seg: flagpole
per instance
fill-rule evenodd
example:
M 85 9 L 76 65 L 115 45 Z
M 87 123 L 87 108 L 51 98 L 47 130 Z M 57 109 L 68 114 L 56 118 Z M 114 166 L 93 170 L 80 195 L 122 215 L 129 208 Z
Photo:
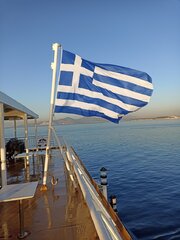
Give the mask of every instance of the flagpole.
M 57 71 L 58 55 L 58 51 L 61 45 L 57 43 L 54 43 L 52 46 L 52 48 L 54 52 L 54 61 L 51 65 L 52 71 L 52 80 L 51 95 L 50 106 L 49 119 L 48 134 L 46 150 L 45 161 L 44 168 L 43 185 L 41 188 L 41 190 L 47 190 L 47 186 L 46 185 L 47 181 L 47 177 L 49 157 L 50 144 L 51 138 L 51 132 L 53 120 L 53 116 L 54 104 L 55 98 L 56 80 Z

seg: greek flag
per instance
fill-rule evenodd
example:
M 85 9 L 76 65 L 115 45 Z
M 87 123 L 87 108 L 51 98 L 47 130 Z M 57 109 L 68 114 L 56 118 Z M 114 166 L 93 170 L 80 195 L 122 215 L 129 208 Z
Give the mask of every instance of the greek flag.
M 57 97 L 55 101 L 55 107 L 54 111 L 57 112 L 77 114 L 85 116 L 94 116 L 101 117 L 116 123 L 126 114 L 136 111 L 148 103 L 153 90 L 152 81 L 151 77 L 147 73 L 132 69 L 115 65 L 94 63 L 84 59 L 79 56 L 67 51 L 63 50 L 62 55 L 62 60 L 60 68 L 61 69 L 59 83 L 57 87 Z

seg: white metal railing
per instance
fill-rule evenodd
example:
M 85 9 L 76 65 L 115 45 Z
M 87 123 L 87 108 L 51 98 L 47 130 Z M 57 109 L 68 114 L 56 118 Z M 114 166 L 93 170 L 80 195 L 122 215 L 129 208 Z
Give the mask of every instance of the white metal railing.
M 131 240 L 131 237 L 122 224 L 119 225 L 119 223 L 116 218 L 112 217 L 112 214 L 110 214 L 103 204 L 101 200 L 102 200 L 98 192 L 95 188 L 87 171 L 84 167 L 80 160 L 72 148 L 70 148 L 64 143 L 63 139 L 59 139 L 53 127 L 51 125 L 51 130 L 53 131 L 56 141 L 64 160 L 69 175 L 73 183 L 75 188 L 77 188 L 76 180 L 78 182 L 85 200 L 89 209 L 90 214 L 100 240 Z M 120 233 L 122 233 L 122 238 Z
M 77 161 L 76 157 L 71 149 L 67 147 L 67 156 L 68 160 L 72 165 L 79 184 L 84 197 L 87 204 L 93 221 L 98 235 L 100 239 L 101 240 L 122 240 L 122 238 L 119 233 L 116 227 L 115 223 L 103 205 L 97 192 L 93 185 L 92 185 L 88 176 L 81 165 L 79 161 Z

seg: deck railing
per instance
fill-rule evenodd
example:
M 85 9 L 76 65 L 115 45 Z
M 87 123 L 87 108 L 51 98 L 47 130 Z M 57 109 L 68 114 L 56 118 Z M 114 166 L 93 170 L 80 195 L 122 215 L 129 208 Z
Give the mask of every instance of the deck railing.
M 75 152 L 73 148 L 70 148 L 65 145 L 61 148 L 62 154 L 66 164 L 66 167 L 73 182 L 76 188 L 75 178 L 77 180 L 87 204 L 93 221 L 98 235 L 100 240 L 130 240 L 132 239 L 130 235 L 124 226 L 121 222 L 116 214 L 101 192 L 98 186 L 92 178 Z

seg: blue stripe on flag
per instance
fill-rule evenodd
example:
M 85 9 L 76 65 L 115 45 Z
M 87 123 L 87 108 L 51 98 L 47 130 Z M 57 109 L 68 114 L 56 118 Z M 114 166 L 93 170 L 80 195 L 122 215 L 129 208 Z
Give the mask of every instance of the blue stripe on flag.
M 117 119 L 111 118 L 107 116 L 102 113 L 96 111 L 81 109 L 81 108 L 66 106 L 55 106 L 55 112 L 69 113 L 74 114 L 80 115 L 88 117 L 100 117 L 115 123 L 118 123 L 119 121 L 122 117 L 120 117 Z
M 82 61 L 81 66 L 89 70 L 94 72 L 95 66 L 95 65 L 90 62 L 86 60 L 82 59 Z

